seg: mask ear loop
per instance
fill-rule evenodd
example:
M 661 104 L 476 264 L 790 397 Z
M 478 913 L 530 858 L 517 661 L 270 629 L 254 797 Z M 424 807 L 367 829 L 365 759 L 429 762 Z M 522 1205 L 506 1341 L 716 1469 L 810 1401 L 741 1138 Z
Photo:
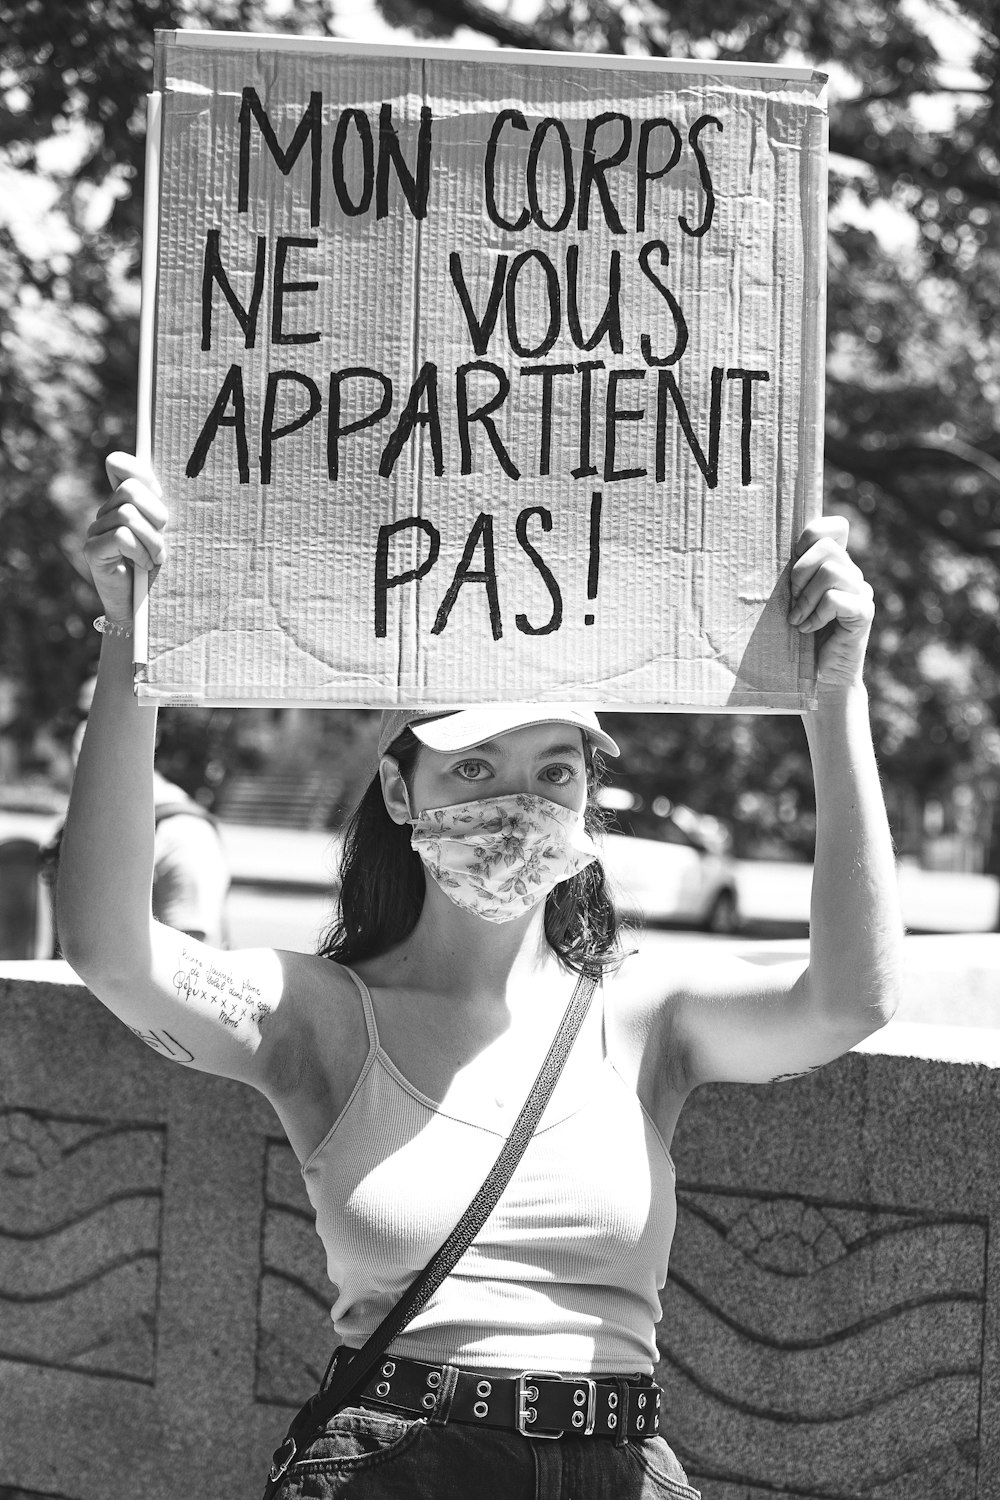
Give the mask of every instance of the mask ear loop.
M 406 814 L 406 819 L 410 827 L 413 827 L 415 820 L 410 804 L 408 790 L 402 770 L 393 755 L 383 757 L 395 767 L 395 774 L 397 775 L 402 792 L 402 798 Z

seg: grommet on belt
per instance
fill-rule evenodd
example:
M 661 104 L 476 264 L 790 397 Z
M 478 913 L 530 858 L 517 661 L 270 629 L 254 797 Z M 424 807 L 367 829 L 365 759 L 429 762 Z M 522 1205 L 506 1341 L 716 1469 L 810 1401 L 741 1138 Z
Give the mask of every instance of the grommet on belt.
M 489 1404 L 486 1398 L 492 1394 L 492 1382 L 487 1379 L 480 1379 L 476 1386 L 476 1393 L 479 1399 L 474 1404 L 472 1409 L 475 1417 L 481 1420 L 486 1418 L 489 1414 Z
M 629 1439 L 629 1417 L 630 1399 L 633 1394 L 627 1380 L 620 1379 L 615 1382 L 620 1396 L 620 1403 L 618 1411 L 619 1419 L 614 1439 L 616 1447 L 625 1446 Z
M 427 1373 L 425 1382 L 428 1389 L 421 1399 L 421 1407 L 429 1413 L 435 1413 L 438 1405 L 438 1399 L 434 1392 L 441 1384 L 442 1377 L 440 1369 L 432 1369 Z

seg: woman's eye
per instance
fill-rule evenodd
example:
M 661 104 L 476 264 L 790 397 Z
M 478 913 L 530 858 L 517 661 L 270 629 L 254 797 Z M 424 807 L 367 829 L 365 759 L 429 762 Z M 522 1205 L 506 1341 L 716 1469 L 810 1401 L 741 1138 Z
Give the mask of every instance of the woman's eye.
M 574 779 L 575 773 L 572 768 L 566 765 L 555 765 L 546 768 L 542 777 L 551 784 L 559 786 L 565 785 Z
M 470 760 L 460 764 L 455 768 L 457 773 L 465 780 L 480 780 L 487 772 L 487 767 L 481 761 Z

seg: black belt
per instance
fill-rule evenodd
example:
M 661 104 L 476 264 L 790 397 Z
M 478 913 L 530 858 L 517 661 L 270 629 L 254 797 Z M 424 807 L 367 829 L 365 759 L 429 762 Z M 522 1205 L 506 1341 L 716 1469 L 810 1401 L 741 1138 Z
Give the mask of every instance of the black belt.
M 449 1364 L 430 1364 L 406 1358 L 387 1356 L 354 1400 L 364 1406 L 385 1407 L 442 1422 L 455 1421 L 514 1430 L 533 1438 L 558 1438 L 564 1435 L 609 1437 L 620 1443 L 657 1436 L 662 1391 L 648 1375 L 635 1375 L 589 1377 L 529 1369 L 514 1377 L 498 1377 L 488 1372 L 463 1370 Z

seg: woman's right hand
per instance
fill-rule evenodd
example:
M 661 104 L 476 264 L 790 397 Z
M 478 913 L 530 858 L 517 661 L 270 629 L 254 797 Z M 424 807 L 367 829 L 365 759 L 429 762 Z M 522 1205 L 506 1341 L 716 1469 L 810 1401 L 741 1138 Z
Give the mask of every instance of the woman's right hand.
M 106 469 L 113 492 L 99 508 L 96 518 L 88 530 L 84 553 L 107 618 L 114 622 L 132 623 L 132 576 L 135 566 L 147 571 L 156 570 L 163 562 L 166 550 L 163 532 L 167 519 L 167 510 L 162 501 L 160 487 L 150 469 L 132 455 L 116 452 L 106 459 Z

